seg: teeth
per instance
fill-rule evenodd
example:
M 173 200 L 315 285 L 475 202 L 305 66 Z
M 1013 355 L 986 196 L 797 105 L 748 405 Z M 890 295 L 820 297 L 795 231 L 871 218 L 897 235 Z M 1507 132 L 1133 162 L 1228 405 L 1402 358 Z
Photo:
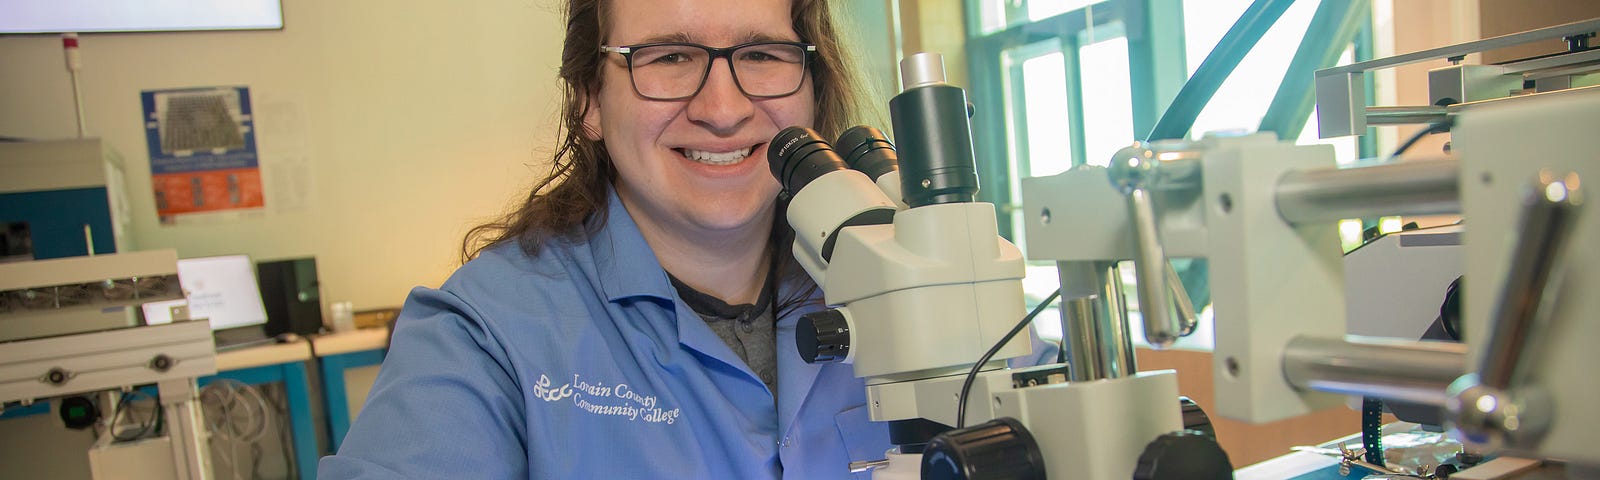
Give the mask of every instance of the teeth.
M 713 165 L 729 165 L 737 163 L 747 157 L 753 148 L 748 147 L 746 148 L 729 152 L 710 152 L 687 149 L 683 149 L 684 156 L 692 160 L 702 163 Z

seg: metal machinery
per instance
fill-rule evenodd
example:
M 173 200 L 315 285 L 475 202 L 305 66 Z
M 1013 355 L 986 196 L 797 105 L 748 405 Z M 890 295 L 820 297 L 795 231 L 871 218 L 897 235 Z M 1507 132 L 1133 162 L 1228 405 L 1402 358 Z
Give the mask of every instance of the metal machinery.
M 1056 176 L 1023 179 L 1028 258 L 1058 262 L 1068 363 L 1008 370 L 997 361 L 1028 354 L 1025 340 L 999 343 L 1021 312 L 1022 257 L 1016 247 L 995 235 L 994 207 L 972 201 L 976 185 L 964 93 L 945 83 L 939 56 L 921 53 L 903 61 L 905 91 L 890 102 L 899 151 L 869 129 L 853 129 L 831 145 L 805 129 L 784 130 L 768 150 L 774 174 L 792 197 L 788 216 L 796 232 L 795 255 L 822 287 L 831 309 L 803 318 L 796 343 L 806 359 L 849 363 L 867 383 L 871 419 L 889 422 L 896 450 L 868 466 L 878 478 L 1212 478 L 1230 475 L 1226 456 L 1206 436 L 1187 434 L 1174 371 L 1137 371 L 1116 262 L 1134 261 L 1145 340 L 1160 349 L 1192 330 L 1193 313 L 1166 259 L 1209 258 L 1215 325 L 1215 414 L 1255 423 L 1274 421 L 1341 404 L 1345 394 L 1405 401 L 1441 409 L 1456 435 L 1477 449 L 1561 460 L 1574 465 L 1600 465 L 1599 381 L 1589 370 L 1600 363 L 1600 324 L 1591 313 L 1600 310 L 1600 218 L 1583 204 L 1582 179 L 1600 179 L 1600 139 L 1591 130 L 1600 109 L 1600 87 L 1590 87 L 1594 49 L 1566 58 L 1590 70 L 1561 66 L 1549 58 L 1493 68 L 1523 81 L 1494 100 L 1461 96 L 1413 120 L 1453 119 L 1453 149 L 1447 154 L 1362 168 L 1338 168 L 1331 147 L 1284 144 L 1269 134 L 1136 144 L 1119 152 L 1109 168 L 1079 167 Z M 1346 272 L 1336 228 L 1339 218 L 1463 213 L 1459 263 L 1466 278 L 1465 345 L 1346 337 Z M 1338 124 L 1325 115 L 1350 98 L 1363 71 L 1502 45 L 1492 40 L 1318 72 L 1319 107 L 1325 127 Z M 1511 36 L 1522 42 L 1600 30 L 1600 21 Z M 991 344 L 993 356 L 961 402 L 965 373 Z M 1471 89 L 1486 77 L 1458 65 L 1458 84 Z M 1355 122 L 1381 117 L 1368 108 Z M 1542 85 L 1571 87 L 1547 92 Z
M 10 142 L 0 140 L 0 228 L 0 261 L 20 259 L 45 259 L 119 252 L 133 249 L 124 233 L 130 218 L 121 156 L 96 137 L 78 139 Z
M 162 325 L 144 325 L 142 311 L 149 304 L 184 298 L 178 282 L 176 252 L 164 250 L 0 264 L 0 343 L 0 402 L 28 405 L 39 400 L 117 390 L 152 384 L 158 389 L 167 436 L 128 442 L 113 443 L 114 434 L 103 434 L 88 454 L 91 468 L 97 478 L 148 478 L 199 479 L 210 478 L 209 455 L 195 379 L 216 373 L 213 340 L 207 320 L 190 320 L 181 306 L 171 312 L 174 322 Z

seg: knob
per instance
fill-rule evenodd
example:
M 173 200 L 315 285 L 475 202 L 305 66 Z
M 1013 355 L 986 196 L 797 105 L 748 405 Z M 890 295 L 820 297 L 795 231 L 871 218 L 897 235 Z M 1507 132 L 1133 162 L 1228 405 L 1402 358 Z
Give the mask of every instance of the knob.
M 1115 188 L 1126 196 L 1128 207 L 1133 217 L 1130 222 L 1135 243 L 1134 260 L 1137 283 L 1137 296 L 1144 325 L 1144 337 L 1153 348 L 1160 349 L 1170 347 L 1185 331 L 1183 320 L 1171 314 L 1172 300 L 1167 297 L 1168 284 L 1167 261 L 1161 242 L 1152 194 L 1161 177 L 1160 163 L 1155 152 L 1143 144 L 1137 143 L 1120 150 L 1115 154 L 1107 170 L 1108 177 Z
M 68 371 L 59 367 L 54 367 L 48 371 L 43 379 L 47 383 L 54 385 L 59 385 L 63 384 L 72 378 L 74 375 Z
M 800 357 L 808 363 L 827 363 L 844 361 L 848 356 L 850 347 L 850 331 L 848 319 L 837 309 L 828 309 L 822 311 L 810 313 L 802 316 L 798 323 L 796 333 L 796 344 Z
M 1045 479 L 1044 458 L 1033 436 L 1015 418 L 1003 417 L 975 426 L 946 432 L 932 438 L 923 456 L 921 472 L 923 480 L 965 479 L 969 480 L 992 479 Z
M 1233 468 L 1226 454 L 1212 438 L 1200 432 L 1184 431 L 1165 434 L 1148 444 L 1138 461 L 1132 479 L 1139 480 L 1196 479 L 1232 479 Z
M 158 372 L 166 372 L 177 362 L 166 354 L 158 354 L 149 362 L 148 367 Z
M 59 416 L 66 427 L 75 430 L 83 430 L 95 424 L 101 418 L 101 413 L 92 400 L 84 396 L 73 396 L 62 399 L 59 409 Z

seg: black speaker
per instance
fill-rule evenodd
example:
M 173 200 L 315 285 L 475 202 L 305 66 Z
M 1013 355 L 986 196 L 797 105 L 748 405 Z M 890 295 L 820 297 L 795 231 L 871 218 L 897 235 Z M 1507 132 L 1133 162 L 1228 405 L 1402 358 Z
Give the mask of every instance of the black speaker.
M 320 299 L 320 290 L 314 257 L 271 261 L 264 261 L 257 264 L 257 276 L 268 318 L 265 328 L 267 334 L 273 336 L 288 333 L 307 335 L 318 333 L 322 328 L 322 309 Z

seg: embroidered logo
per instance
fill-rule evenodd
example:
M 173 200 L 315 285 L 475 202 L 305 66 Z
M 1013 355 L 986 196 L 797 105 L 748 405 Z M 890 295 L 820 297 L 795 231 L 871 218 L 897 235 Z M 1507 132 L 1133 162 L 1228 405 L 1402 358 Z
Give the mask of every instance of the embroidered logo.
M 553 385 L 553 381 L 542 373 L 533 388 L 534 396 L 548 402 L 568 402 L 577 408 L 591 414 L 612 416 L 651 423 L 673 424 L 681 417 L 681 408 L 666 409 L 658 404 L 658 396 L 641 393 L 624 383 L 608 385 L 603 382 L 591 382 L 576 374 L 572 374 L 572 381 L 558 386 Z

